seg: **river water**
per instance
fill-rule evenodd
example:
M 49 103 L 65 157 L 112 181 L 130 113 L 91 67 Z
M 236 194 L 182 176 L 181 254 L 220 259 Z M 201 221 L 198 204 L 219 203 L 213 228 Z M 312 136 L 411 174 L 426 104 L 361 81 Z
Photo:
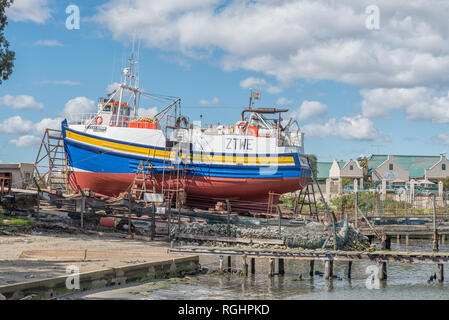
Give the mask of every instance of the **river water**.
M 347 279 L 348 262 L 334 262 L 334 274 L 336 278 L 326 281 L 322 275 L 309 276 L 309 261 L 285 260 L 285 275 L 268 278 L 268 259 L 256 259 L 256 275 L 250 275 L 246 278 L 233 273 L 221 275 L 214 273 L 203 274 L 183 279 L 175 279 L 156 281 L 133 285 L 83 293 L 70 297 L 77 299 L 136 299 L 140 300 L 155 299 L 185 300 L 190 299 L 307 299 L 330 299 L 334 300 L 343 299 L 363 299 L 369 300 L 384 299 L 388 300 L 409 299 L 449 299 L 449 272 L 445 282 L 440 284 L 436 280 L 428 282 L 429 278 L 437 271 L 437 266 L 430 264 L 419 264 L 387 263 L 388 280 L 376 287 L 376 282 L 366 282 L 371 273 L 366 269 L 376 264 L 371 262 L 354 262 L 352 268 L 352 279 Z M 392 239 L 392 250 L 399 251 L 432 251 L 431 240 L 414 240 L 410 239 L 408 247 L 403 243 L 399 244 Z M 218 257 L 202 256 L 200 260 L 201 265 L 213 270 L 218 268 Z M 315 261 L 315 271 L 324 272 L 324 262 Z M 232 264 L 236 269 L 240 268 L 241 258 L 233 258 Z M 440 251 L 449 251 L 449 245 L 440 245 Z

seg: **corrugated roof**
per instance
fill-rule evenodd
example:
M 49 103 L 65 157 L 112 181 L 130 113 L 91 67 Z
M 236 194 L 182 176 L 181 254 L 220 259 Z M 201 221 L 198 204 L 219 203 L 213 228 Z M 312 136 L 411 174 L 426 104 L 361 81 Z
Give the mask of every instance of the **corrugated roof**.
M 400 165 L 404 169 L 409 171 L 410 178 L 417 178 L 425 176 L 425 169 L 429 169 L 431 167 L 440 160 L 440 156 L 427 156 L 405 155 L 393 155 L 394 161 Z M 376 168 L 385 161 L 389 157 L 386 155 L 373 155 L 368 158 L 368 164 L 370 169 Z
M 389 157 L 386 155 L 372 155 L 366 159 L 368 159 L 368 167 L 370 171 L 372 168 L 376 168 L 384 162 Z
M 318 173 L 317 175 L 317 179 L 327 179 L 329 176 L 329 172 L 332 165 L 332 162 L 317 162 L 317 169 Z

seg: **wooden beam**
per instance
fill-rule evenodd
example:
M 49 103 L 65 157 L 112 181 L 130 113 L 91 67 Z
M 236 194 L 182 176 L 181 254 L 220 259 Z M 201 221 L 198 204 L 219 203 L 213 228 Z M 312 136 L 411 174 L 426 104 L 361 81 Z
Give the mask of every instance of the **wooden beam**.
M 278 260 L 278 271 L 279 275 L 284 275 L 285 273 L 284 263 L 284 259 L 280 258 Z
M 275 270 L 274 260 L 275 259 L 271 258 L 269 260 L 269 274 L 268 272 L 269 277 L 273 277 L 275 273 L 275 272 L 274 268 Z
M 248 273 L 248 268 L 247 259 L 246 255 L 242 255 L 242 272 L 243 276 L 245 276 L 246 277 Z
M 378 263 L 379 273 L 379 280 L 386 280 L 387 278 L 387 273 L 386 262 L 380 262 Z
M 251 274 L 255 274 L 255 258 L 251 258 L 250 262 L 251 266 Z
M 333 260 L 329 259 L 325 260 L 325 273 L 324 278 L 327 280 L 333 277 Z
M 310 269 L 309 273 L 310 277 L 313 277 L 314 275 L 314 260 L 310 260 Z
M 354 261 L 390 262 L 411 263 L 429 263 L 436 264 L 449 263 L 449 252 L 411 252 L 389 251 L 361 252 L 352 251 L 316 250 L 280 249 L 266 249 L 247 248 L 227 247 L 223 248 L 215 247 L 181 247 L 169 249 L 169 253 L 189 253 L 198 255 L 202 254 L 207 255 L 225 255 L 229 256 L 246 254 L 248 257 L 271 258 L 295 259 L 304 260 L 317 260 Z
M 224 270 L 223 267 L 223 259 L 224 259 L 222 255 L 220 255 L 219 260 L 219 273 L 222 274 Z

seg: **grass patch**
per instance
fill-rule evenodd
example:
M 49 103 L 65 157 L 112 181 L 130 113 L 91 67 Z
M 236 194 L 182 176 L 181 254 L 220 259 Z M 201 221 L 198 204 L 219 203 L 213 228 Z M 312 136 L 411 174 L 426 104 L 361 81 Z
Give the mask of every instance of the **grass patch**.
M 8 216 L 1 214 L 0 215 L 0 226 L 28 226 L 32 224 L 33 220 L 32 218 L 20 218 Z

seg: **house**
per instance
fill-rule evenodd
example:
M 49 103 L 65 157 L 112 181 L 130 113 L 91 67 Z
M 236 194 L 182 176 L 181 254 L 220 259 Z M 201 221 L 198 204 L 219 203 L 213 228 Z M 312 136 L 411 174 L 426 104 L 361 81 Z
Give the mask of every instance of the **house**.
M 343 179 L 350 179 L 353 186 L 355 181 L 357 181 L 357 186 L 363 189 L 363 169 L 360 165 L 356 160 L 351 159 L 346 162 L 334 160 L 331 167 L 330 171 L 329 176 L 331 180 L 331 192 L 335 193 L 333 189 L 336 184 L 337 188 L 337 193 L 342 193 L 343 189 Z
M 432 181 L 436 181 L 447 178 L 449 175 L 449 161 L 446 157 L 446 153 L 442 153 L 439 160 L 431 167 L 427 169 L 425 169 L 425 179 Z
M 329 177 L 329 173 L 332 166 L 332 162 L 317 162 L 317 179 L 320 184 L 325 184 L 326 181 Z
M 329 180 L 329 175 L 330 169 L 332 165 L 332 162 L 317 162 L 317 181 L 320 186 L 321 190 L 324 192 L 326 189 L 326 182 L 328 178 Z
M 398 155 L 371 155 L 368 159 L 369 174 L 371 174 L 372 180 L 374 182 L 380 182 L 383 180 L 390 181 L 408 181 L 411 179 L 417 180 L 426 178 L 426 171 L 432 168 L 436 164 L 442 160 L 442 158 L 437 156 Z M 436 166 L 431 173 L 436 174 L 438 170 L 437 170 Z
M 22 189 L 26 187 L 29 183 L 32 178 L 33 171 L 34 167 L 34 164 L 22 163 L 15 164 L 0 164 L 0 175 L 3 179 L 1 180 L 8 180 L 8 185 L 5 185 L 5 187 L 9 187 Z

